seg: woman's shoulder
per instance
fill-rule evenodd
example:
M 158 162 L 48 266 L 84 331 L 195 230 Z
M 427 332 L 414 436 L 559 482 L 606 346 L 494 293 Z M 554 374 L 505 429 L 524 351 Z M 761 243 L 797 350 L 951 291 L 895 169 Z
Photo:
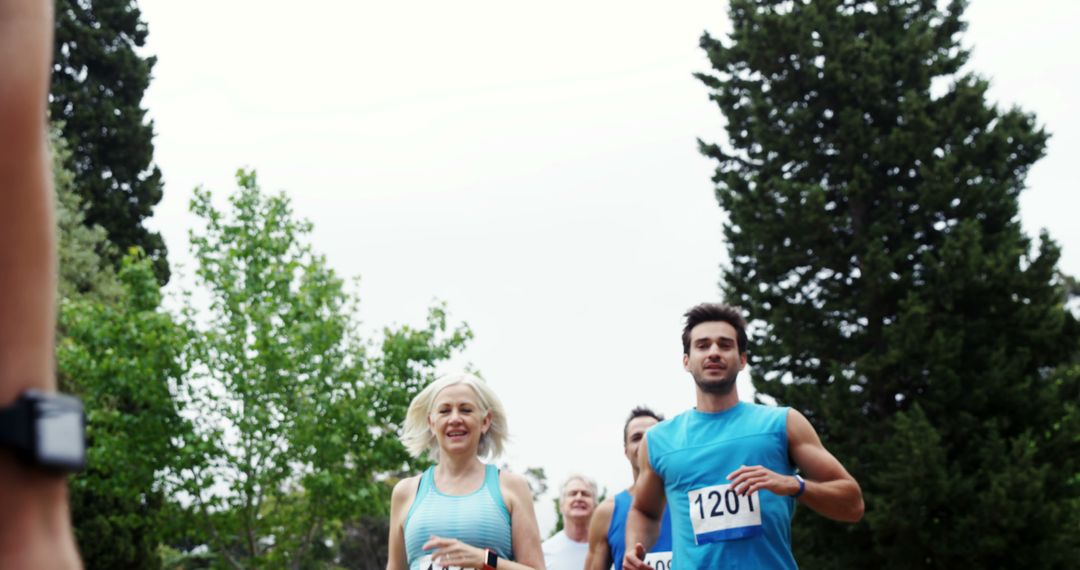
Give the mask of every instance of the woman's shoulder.
M 392 496 L 392 506 L 406 501 L 410 501 L 416 494 L 422 475 L 422 473 L 413 476 L 400 479 L 393 487 Z
M 531 489 L 527 479 L 521 474 L 511 472 L 505 469 L 500 470 L 499 479 L 500 487 L 504 494 L 509 494 L 515 498 L 528 497 L 531 502 Z

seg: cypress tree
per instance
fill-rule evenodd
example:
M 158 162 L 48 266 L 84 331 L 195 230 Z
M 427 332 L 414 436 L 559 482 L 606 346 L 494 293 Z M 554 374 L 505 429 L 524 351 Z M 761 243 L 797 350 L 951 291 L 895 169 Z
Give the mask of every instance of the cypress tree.
M 969 54 L 960 46 L 965 2 L 928 0 L 730 0 L 733 31 L 727 38 L 701 37 L 714 70 L 698 75 L 727 119 L 727 144 L 701 143 L 702 152 L 718 161 L 715 196 L 728 215 L 724 228 L 730 261 L 722 271 L 721 290 L 729 302 L 743 306 L 752 320 L 751 358 L 758 395 L 804 411 L 826 444 L 861 483 L 868 509 L 859 525 L 840 525 L 799 508 L 792 530 L 797 560 L 809 568 L 1068 567 L 1080 558 L 1080 525 L 1077 510 L 1080 440 L 1075 403 L 1079 375 L 1065 367 L 1078 347 L 1078 325 L 1064 306 L 1064 285 L 1056 269 L 1060 248 L 1045 233 L 1035 242 L 1022 232 L 1017 203 L 1028 169 L 1043 155 L 1048 135 L 1031 114 L 987 103 L 987 80 L 962 70 Z
M 71 153 L 65 167 L 75 175 L 75 189 L 87 206 L 85 222 L 88 227 L 102 226 L 117 247 L 114 262 L 119 266 L 120 256 L 134 246 L 140 247 L 152 261 L 159 282 L 165 284 L 169 276 L 165 245 L 160 235 L 145 228 L 142 224 L 162 197 L 161 173 L 153 161 L 153 127 L 141 105 L 144 92 L 149 84 L 155 57 L 142 57 L 136 50 L 146 45 L 147 29 L 134 0 L 56 0 L 55 12 L 54 59 L 50 97 L 50 117 L 61 124 L 63 138 L 68 142 Z

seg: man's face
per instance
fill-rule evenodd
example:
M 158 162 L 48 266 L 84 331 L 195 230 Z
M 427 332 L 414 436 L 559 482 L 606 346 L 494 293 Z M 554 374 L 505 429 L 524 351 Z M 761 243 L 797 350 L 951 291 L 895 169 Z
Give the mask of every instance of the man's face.
M 632 466 L 635 476 L 639 470 L 638 450 L 647 430 L 659 422 L 651 416 L 640 416 L 634 418 L 628 423 L 627 428 L 626 440 L 624 443 L 625 454 Z
M 595 498 L 589 485 L 578 479 L 574 479 L 567 484 L 560 499 L 560 511 L 565 519 L 571 519 L 586 520 L 590 518 L 595 507 Z
M 697 325 L 690 331 L 690 353 L 684 355 L 684 368 L 691 374 L 700 390 L 706 393 L 724 395 L 730 393 L 734 389 L 737 375 L 746 365 L 746 355 L 738 353 L 736 330 L 731 324 L 721 321 L 708 321 Z

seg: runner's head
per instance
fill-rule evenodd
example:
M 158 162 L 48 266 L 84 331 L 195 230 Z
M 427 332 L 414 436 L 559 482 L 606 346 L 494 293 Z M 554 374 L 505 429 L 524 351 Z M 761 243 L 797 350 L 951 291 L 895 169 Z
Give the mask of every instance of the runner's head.
M 747 359 L 747 345 L 746 322 L 737 308 L 720 304 L 704 303 L 693 307 L 685 313 L 686 321 L 683 331 L 684 367 L 693 377 L 699 389 L 705 393 L 725 395 L 733 391 L 738 373 L 745 367 Z
M 646 432 L 649 428 L 663 420 L 663 416 L 644 406 L 638 406 L 631 411 L 624 425 L 624 434 L 623 438 L 624 452 L 632 467 L 635 482 L 638 476 L 640 469 L 638 461 L 638 450 Z
M 735 330 L 738 350 L 739 354 L 746 354 L 748 345 L 748 339 L 746 331 L 747 324 L 739 308 L 718 303 L 702 303 L 689 309 L 684 315 L 686 320 L 682 335 L 683 353 L 689 355 L 691 346 L 691 337 L 693 329 L 700 324 L 708 322 L 726 322 Z
M 426 453 L 437 462 L 441 451 L 451 452 L 467 448 L 480 457 L 497 457 L 502 453 L 507 435 L 507 421 L 504 409 L 496 394 L 479 378 L 467 372 L 442 376 L 422 390 L 410 403 L 402 431 L 401 441 L 413 457 L 419 457 Z
M 596 507 L 597 486 L 594 480 L 582 474 L 574 473 L 567 477 L 560 488 L 560 496 L 559 505 L 564 521 L 574 520 L 587 522 Z

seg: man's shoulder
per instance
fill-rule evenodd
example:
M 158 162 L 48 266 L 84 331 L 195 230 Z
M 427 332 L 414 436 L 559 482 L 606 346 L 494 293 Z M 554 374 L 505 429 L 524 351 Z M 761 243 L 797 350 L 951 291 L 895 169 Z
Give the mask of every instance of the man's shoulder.
M 610 516 L 610 513 L 614 510 L 616 503 L 616 497 L 606 497 L 596 508 L 593 514 L 593 518 L 599 515 L 605 515 Z
M 559 550 L 568 540 L 565 535 L 565 531 L 560 530 L 560 531 L 545 540 L 542 544 L 542 548 L 546 553 L 550 550 Z
M 765 404 L 751 401 L 741 402 L 748 410 L 755 413 L 772 414 L 787 414 L 791 408 L 787 406 Z
M 678 426 L 686 423 L 689 418 L 693 415 L 694 409 L 690 408 L 664 420 L 649 428 L 648 433 L 659 431 L 665 431 L 674 429 Z
M 667 438 L 684 428 L 690 416 L 692 415 L 693 409 L 688 409 L 672 417 L 658 423 L 647 430 L 646 435 L 650 446 L 652 445 L 654 438 L 659 437 Z

